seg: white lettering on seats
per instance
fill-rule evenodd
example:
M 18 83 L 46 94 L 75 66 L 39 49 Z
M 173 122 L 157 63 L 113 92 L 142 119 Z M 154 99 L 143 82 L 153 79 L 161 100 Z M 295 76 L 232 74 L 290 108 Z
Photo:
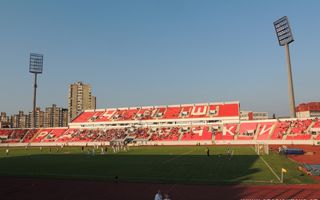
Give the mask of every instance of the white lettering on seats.
M 110 119 L 116 111 L 117 110 L 107 110 L 103 115 L 103 117 L 107 117 L 105 118 Z
M 227 135 L 228 132 L 230 135 L 235 135 L 234 131 L 233 133 L 232 130 L 233 129 L 237 128 L 236 127 L 236 125 L 233 125 L 228 128 L 224 126 L 223 129 L 223 134 L 224 136 Z
M 48 132 L 46 131 L 42 132 L 40 132 L 36 138 L 39 138 L 44 136 L 48 134 Z
M 272 127 L 271 125 L 268 129 L 267 127 L 266 129 L 267 125 L 264 125 L 260 131 L 259 135 L 262 135 L 268 133 L 266 134 L 270 134 L 270 132 L 272 128 Z
M 192 109 L 191 115 L 205 115 L 207 112 L 207 108 L 209 107 L 205 106 L 194 106 Z
M 192 132 L 199 135 L 200 136 L 202 136 L 203 132 L 203 129 L 198 130 L 194 129 L 193 128 Z

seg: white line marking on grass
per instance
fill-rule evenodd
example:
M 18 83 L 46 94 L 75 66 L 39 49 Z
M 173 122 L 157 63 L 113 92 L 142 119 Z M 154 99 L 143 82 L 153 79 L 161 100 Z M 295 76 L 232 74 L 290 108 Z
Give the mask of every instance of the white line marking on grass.
M 281 179 L 280 178 L 275 172 L 269 164 L 265 161 L 263 157 L 257 154 L 269 169 L 275 176 L 279 181 L 280 183 Z M 253 146 L 252 149 L 254 150 Z
M 182 154 L 176 156 L 172 158 L 166 160 L 161 163 L 165 164 L 172 161 L 177 159 L 183 156 L 184 155 L 186 155 L 191 153 L 196 150 L 193 149 L 189 151 Z
M 264 159 L 263 157 L 259 156 L 265 164 L 276 177 L 280 182 L 281 180 L 280 178 L 271 167 Z

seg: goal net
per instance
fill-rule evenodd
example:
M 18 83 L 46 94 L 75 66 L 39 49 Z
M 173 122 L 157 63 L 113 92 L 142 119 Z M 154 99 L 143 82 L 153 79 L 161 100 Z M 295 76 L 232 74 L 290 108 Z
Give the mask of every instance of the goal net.
M 258 155 L 269 155 L 269 145 L 267 144 L 262 143 L 258 143 L 256 144 L 255 145 L 255 151 L 257 154 Z

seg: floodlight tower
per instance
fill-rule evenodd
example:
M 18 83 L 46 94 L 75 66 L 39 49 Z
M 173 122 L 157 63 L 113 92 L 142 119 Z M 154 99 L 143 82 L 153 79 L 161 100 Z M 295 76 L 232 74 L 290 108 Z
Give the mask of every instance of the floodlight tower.
M 286 58 L 288 70 L 288 85 L 290 104 L 290 115 L 291 119 L 296 117 L 295 107 L 295 103 L 294 92 L 292 75 L 291 64 L 289 47 L 289 43 L 293 42 L 294 41 L 293 37 L 289 23 L 287 16 L 284 16 L 273 23 L 274 25 L 278 40 L 280 46 L 285 46 L 286 54 Z
M 33 117 L 34 127 L 36 127 L 36 98 L 37 80 L 37 75 L 42 73 L 43 67 L 43 56 L 42 54 L 30 53 L 29 71 L 29 72 L 34 74 L 34 87 L 33 104 Z

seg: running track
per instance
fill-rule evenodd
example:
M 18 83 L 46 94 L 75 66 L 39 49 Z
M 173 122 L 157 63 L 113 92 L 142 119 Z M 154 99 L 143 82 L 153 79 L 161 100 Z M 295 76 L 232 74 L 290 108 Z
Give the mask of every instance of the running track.
M 53 180 L 29 178 L 0 177 L 0 199 L 5 200 L 13 200 L 18 199 L 29 200 L 38 200 L 42 199 L 51 200 L 64 200 L 68 199 L 87 200 L 109 200 L 152 200 L 158 188 L 164 193 L 168 193 L 172 200 L 211 200 L 215 199 L 219 200 L 260 199 L 277 199 L 281 200 L 288 199 L 320 199 L 320 184 L 310 185 L 283 185 L 261 186 L 235 185 L 220 186 L 212 185 L 184 185 L 162 184 L 130 183 L 115 183 L 94 181 L 66 180 Z

